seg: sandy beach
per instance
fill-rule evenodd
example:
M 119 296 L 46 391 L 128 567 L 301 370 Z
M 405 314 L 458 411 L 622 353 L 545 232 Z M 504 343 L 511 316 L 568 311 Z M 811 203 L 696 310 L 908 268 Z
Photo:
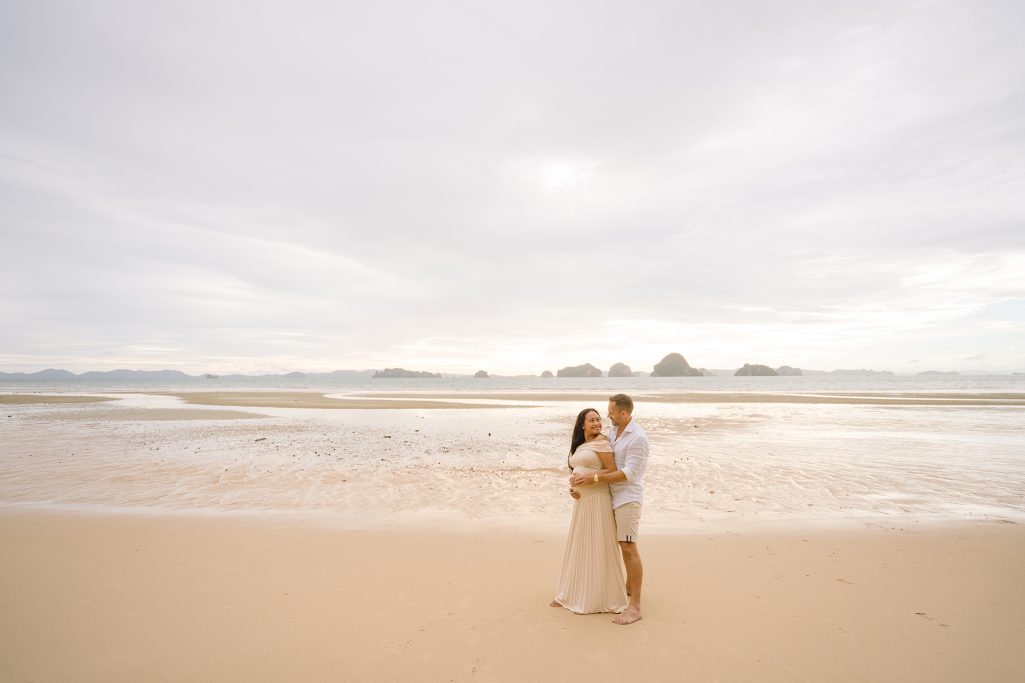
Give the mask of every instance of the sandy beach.
M 1022 410 L 1012 405 L 964 404 L 886 405 L 815 402 L 690 401 L 672 395 L 639 398 L 638 417 L 652 441 L 644 517 L 645 619 L 634 627 L 615 627 L 606 616 L 576 616 L 547 606 L 557 577 L 571 504 L 565 490 L 567 422 L 578 410 L 605 397 L 580 392 L 388 394 L 354 398 L 315 392 L 177 392 L 154 390 L 9 402 L 0 420 L 0 605 L 0 680 L 174 681 L 385 680 L 416 681 L 623 680 L 621 653 L 628 652 L 633 679 L 661 681 L 1014 681 L 1025 673 L 1025 521 Z M 337 409 L 353 401 L 369 403 L 359 410 Z
M 559 568 L 563 538 L 557 533 L 352 532 L 273 519 L 7 513 L 0 514 L 0 573 L 5 617 L 0 624 L 0 679 L 14 681 L 282 681 L 392 680 L 403 681 L 624 680 L 681 681 L 1015 681 L 1025 672 L 1025 526 L 1009 524 L 971 524 L 912 531 L 800 532 L 765 534 L 657 535 L 643 539 L 646 572 L 644 621 L 629 627 L 611 625 L 607 615 L 579 616 L 546 606 Z

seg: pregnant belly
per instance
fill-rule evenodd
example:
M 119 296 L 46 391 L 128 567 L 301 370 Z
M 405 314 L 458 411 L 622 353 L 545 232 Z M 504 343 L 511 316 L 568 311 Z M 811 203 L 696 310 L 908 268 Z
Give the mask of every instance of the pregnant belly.
M 587 496 L 599 494 L 610 495 L 608 483 L 604 482 L 600 482 L 596 484 L 592 483 L 587 485 L 574 487 L 574 490 L 581 494 L 581 496 Z M 599 470 L 588 468 L 578 468 L 573 471 L 573 475 L 582 474 L 592 476 Z

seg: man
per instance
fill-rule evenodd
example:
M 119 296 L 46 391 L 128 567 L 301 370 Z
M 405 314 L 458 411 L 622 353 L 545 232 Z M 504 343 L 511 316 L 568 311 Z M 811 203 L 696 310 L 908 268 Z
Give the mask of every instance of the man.
M 571 486 L 584 486 L 601 481 L 609 482 L 617 528 L 617 535 L 627 575 L 626 584 L 629 601 L 627 609 L 613 619 L 614 623 L 622 625 L 633 623 L 641 619 L 641 592 L 643 577 L 643 567 L 637 547 L 643 490 L 642 480 L 646 469 L 649 451 L 648 441 L 644 430 L 632 420 L 633 400 L 625 394 L 617 394 L 609 398 L 608 415 L 613 424 L 609 437 L 612 444 L 617 470 L 613 472 L 599 475 L 576 475 L 571 478 Z

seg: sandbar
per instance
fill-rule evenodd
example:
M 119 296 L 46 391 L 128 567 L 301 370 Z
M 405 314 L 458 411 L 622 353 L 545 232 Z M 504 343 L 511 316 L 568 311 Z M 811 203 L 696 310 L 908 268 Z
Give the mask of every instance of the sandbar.
M 383 680 L 400 681 L 623 680 L 668 681 L 909 681 L 1020 680 L 1025 670 L 1025 525 L 971 524 L 926 529 L 646 536 L 642 545 L 645 568 L 644 620 L 626 628 L 611 624 L 608 615 L 574 615 L 548 606 L 561 561 L 564 537 L 538 531 L 472 533 L 348 531 L 288 519 L 80 514 L 0 511 L 0 603 L 0 680 L 173 681 Z
M 427 399 L 420 397 L 404 398 L 331 398 L 322 393 L 310 392 L 251 391 L 229 392 L 216 391 L 180 393 L 174 392 L 147 392 L 156 395 L 174 396 L 189 404 L 201 405 L 252 407 L 287 408 L 366 409 L 380 410 L 385 409 L 489 409 L 502 408 L 507 406 L 482 403 L 468 403 L 457 400 Z
M 0 404 L 21 405 L 44 404 L 93 403 L 105 402 L 115 400 L 109 397 L 95 396 L 69 395 L 47 395 L 25 394 L 5 394 L 0 396 Z
M 115 422 L 179 421 L 208 420 L 241 420 L 268 417 L 257 413 L 228 410 L 153 408 L 133 408 L 85 410 L 45 416 L 45 420 L 66 421 Z

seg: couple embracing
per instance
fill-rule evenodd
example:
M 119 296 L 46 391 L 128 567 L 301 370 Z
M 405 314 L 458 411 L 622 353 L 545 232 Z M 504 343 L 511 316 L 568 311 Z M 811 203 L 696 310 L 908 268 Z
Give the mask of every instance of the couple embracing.
M 573 429 L 568 464 L 572 471 L 570 493 L 575 500 L 562 568 L 553 607 L 562 607 L 579 614 L 610 612 L 618 614 L 612 622 L 625 625 L 641 619 L 640 603 L 643 569 L 637 545 L 643 491 L 642 480 L 648 460 L 648 443 L 644 430 L 632 420 L 633 400 L 624 393 L 609 397 L 608 416 L 612 423 L 608 439 L 602 433 L 602 420 L 597 410 L 588 408 L 580 412 Z M 624 586 L 623 566 L 627 567 Z

